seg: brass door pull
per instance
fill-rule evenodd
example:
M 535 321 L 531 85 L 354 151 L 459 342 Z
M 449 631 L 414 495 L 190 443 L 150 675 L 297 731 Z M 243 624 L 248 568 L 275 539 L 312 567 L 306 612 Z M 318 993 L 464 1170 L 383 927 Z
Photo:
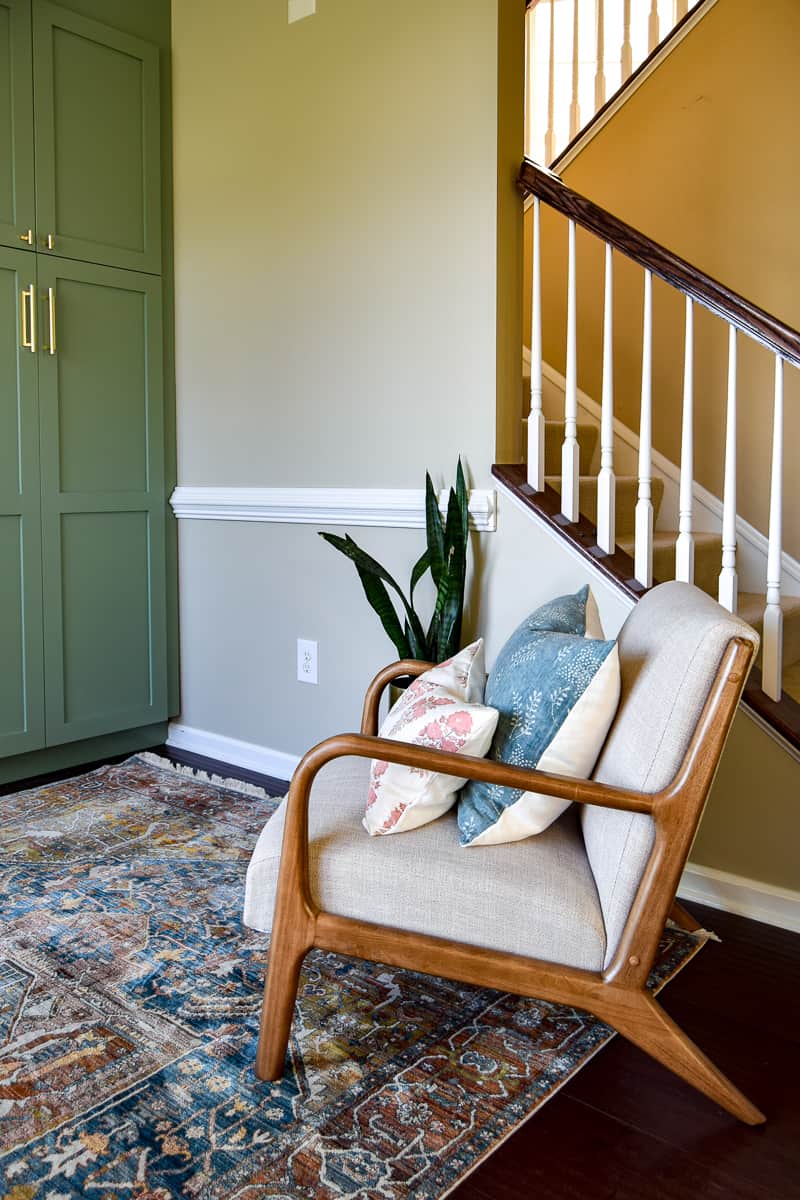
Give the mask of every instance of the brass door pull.
M 52 233 L 48 233 L 47 238 L 47 250 L 55 250 L 55 235 Z
M 29 230 L 25 233 L 20 234 L 20 240 L 28 244 L 29 246 L 33 244 L 34 237 L 32 229 L 27 229 Z
M 55 299 L 55 289 L 49 286 L 48 291 L 49 334 L 49 345 L 48 349 L 51 356 L 56 354 L 56 322 Z
M 35 288 L 32 283 L 28 289 L 23 289 L 21 295 L 22 347 L 31 351 L 31 353 L 36 353 L 36 321 Z M 30 305 L 30 326 L 28 322 L 26 300 Z

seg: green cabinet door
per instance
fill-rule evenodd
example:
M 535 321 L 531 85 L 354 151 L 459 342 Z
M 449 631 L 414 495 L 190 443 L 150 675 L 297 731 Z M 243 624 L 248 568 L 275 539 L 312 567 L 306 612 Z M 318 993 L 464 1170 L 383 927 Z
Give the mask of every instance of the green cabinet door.
M 39 355 L 47 745 L 52 745 L 161 721 L 167 716 L 166 652 L 161 284 L 155 277 L 123 270 L 39 256 L 42 351 Z
M 37 354 L 21 343 L 31 340 L 31 299 L 36 306 L 36 256 L 0 247 L 0 756 L 22 753 L 44 746 L 44 701 L 42 639 L 42 594 L 40 528 L 39 437 L 37 402 Z
M 40 249 L 59 256 L 156 273 L 161 272 L 159 68 L 157 47 L 44 0 L 33 0 L 37 218 Z
M 34 145 L 30 0 L 0 0 L 0 244 L 12 247 L 35 249 Z

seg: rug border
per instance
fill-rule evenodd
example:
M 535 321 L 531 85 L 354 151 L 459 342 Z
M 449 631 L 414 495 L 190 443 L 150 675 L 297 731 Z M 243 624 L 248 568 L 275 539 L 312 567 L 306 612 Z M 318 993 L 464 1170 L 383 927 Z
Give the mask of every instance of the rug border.
M 470 1164 L 469 1168 L 444 1191 L 437 1194 L 434 1200 L 443 1200 L 450 1195 L 504 1144 L 529 1121 L 576 1075 L 619 1034 L 613 1027 L 609 1026 L 612 1035 L 599 1044 L 585 1057 L 523 1117 L 517 1122 L 509 1127 L 496 1141 L 491 1148 L 486 1150 Z M 658 995 L 694 958 L 709 940 L 720 940 L 710 931 L 702 929 L 687 935 L 696 939 L 696 946 L 679 961 L 670 974 L 651 990 L 653 995 Z M 414 1200 L 413 1194 L 408 1200 Z
M 199 783 L 259 799 L 267 799 L 279 801 L 288 793 L 288 783 L 283 784 L 287 790 L 279 795 L 269 792 L 262 786 L 232 777 L 228 777 L 186 764 L 176 763 L 169 759 L 152 751 L 142 751 L 130 757 L 143 762 L 149 766 L 186 779 L 192 779 Z

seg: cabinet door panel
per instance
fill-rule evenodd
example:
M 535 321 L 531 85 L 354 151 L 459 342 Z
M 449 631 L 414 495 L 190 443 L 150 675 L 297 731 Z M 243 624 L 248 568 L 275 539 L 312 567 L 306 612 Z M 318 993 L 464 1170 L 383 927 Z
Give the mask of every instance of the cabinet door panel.
M 42 598 L 36 355 L 21 346 L 22 292 L 35 283 L 36 258 L 24 252 L 0 248 L 0 756 L 27 752 L 44 746 L 44 696 L 41 628 Z
M 41 428 L 43 477 L 42 502 L 48 745 L 153 723 L 166 717 L 164 494 L 160 281 L 148 275 L 50 258 L 40 261 L 40 292 L 53 289 L 57 353 L 40 355 Z M 42 345 L 50 347 L 49 321 L 43 308 Z
M 54 235 L 53 252 L 57 255 L 158 273 L 161 269 L 160 228 L 159 69 L 157 47 L 42 0 L 34 0 L 37 215 L 40 239 Z
M 0 0 L 0 243 L 15 248 L 22 248 L 21 235 L 35 228 L 33 112 L 30 0 Z

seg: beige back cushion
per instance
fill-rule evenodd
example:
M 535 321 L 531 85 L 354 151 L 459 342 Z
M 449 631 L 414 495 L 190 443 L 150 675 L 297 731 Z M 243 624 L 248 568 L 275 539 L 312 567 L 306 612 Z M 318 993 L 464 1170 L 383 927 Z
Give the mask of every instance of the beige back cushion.
M 758 646 L 758 637 L 751 628 L 692 585 L 672 581 L 647 592 L 628 617 L 618 638 L 622 681 L 620 706 L 593 775 L 597 781 L 647 793 L 657 792 L 673 778 L 683 758 L 727 644 L 732 637 L 746 637 Z M 648 816 L 586 806 L 582 812 L 583 835 L 603 911 L 607 938 L 606 966 L 613 957 L 645 867 L 653 841 L 653 822 Z

